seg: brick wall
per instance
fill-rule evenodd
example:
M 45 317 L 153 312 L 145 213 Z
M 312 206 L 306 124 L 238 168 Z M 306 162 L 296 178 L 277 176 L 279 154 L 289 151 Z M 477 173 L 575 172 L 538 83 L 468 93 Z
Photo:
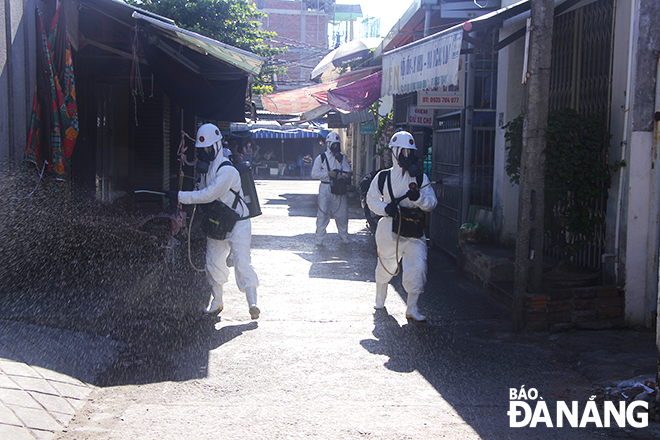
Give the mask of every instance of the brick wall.
M 606 328 L 623 325 L 623 300 L 621 292 L 614 286 L 595 286 L 587 287 L 556 289 L 550 289 L 544 294 L 529 294 L 525 300 L 525 317 L 528 329 L 534 331 L 542 330 L 557 331 L 568 330 L 574 328 Z
M 268 0 L 264 0 L 262 9 L 270 9 L 293 10 L 301 10 L 301 1 L 288 1 Z
M 310 85 L 310 77 L 313 68 L 329 50 L 327 29 L 329 16 L 324 11 L 306 10 L 301 10 L 301 1 L 292 2 L 269 0 L 265 0 L 260 10 L 267 12 L 267 16 L 261 19 L 263 29 L 276 32 L 278 36 L 273 41 L 268 43 L 278 47 L 287 46 L 288 50 L 277 58 L 286 60 L 287 73 L 279 77 L 277 89 L 285 90 Z

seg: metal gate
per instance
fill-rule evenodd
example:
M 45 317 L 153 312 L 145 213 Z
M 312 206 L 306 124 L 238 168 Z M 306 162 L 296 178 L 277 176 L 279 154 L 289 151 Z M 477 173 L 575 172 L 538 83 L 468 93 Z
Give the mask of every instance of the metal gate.
M 432 180 L 442 179 L 446 184 L 436 186 L 436 192 L 438 203 L 431 218 L 430 235 L 432 243 L 454 257 L 457 257 L 458 233 L 462 221 L 463 201 L 463 185 L 462 187 L 464 139 L 463 129 L 465 117 L 465 110 L 444 114 L 436 119 L 434 129 L 433 167 Z
M 477 207 L 488 211 L 492 209 L 494 166 L 495 121 L 497 94 L 497 53 L 478 51 L 472 49 L 472 53 L 467 58 L 467 64 L 472 67 L 467 71 L 466 94 L 466 108 L 456 112 L 436 111 L 434 130 L 433 179 L 442 179 L 446 183 L 437 187 L 438 205 L 432 217 L 430 234 L 433 244 L 456 258 L 459 242 L 459 230 L 461 225 L 470 220 L 470 213 Z M 495 41 L 495 33 L 483 38 L 491 38 Z
M 609 128 L 611 105 L 612 46 L 614 23 L 614 0 L 599 0 L 584 7 L 556 17 L 554 23 L 552 49 L 552 67 L 550 91 L 550 109 L 557 109 L 567 107 L 575 109 L 579 114 L 587 116 L 599 116 Z M 601 264 L 600 258 L 605 247 L 605 224 L 597 227 L 595 241 L 571 260 L 576 265 L 599 268 Z M 595 209 L 601 215 L 605 216 L 607 201 L 604 199 L 597 202 Z M 556 257 L 561 256 L 557 250 L 549 253 Z M 603 152 L 603 160 L 606 160 L 606 152 Z

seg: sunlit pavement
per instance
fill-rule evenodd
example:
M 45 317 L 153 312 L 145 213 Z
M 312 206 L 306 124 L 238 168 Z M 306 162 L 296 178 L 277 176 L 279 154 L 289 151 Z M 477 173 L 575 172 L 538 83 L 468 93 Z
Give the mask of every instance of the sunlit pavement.
M 629 331 L 582 332 L 556 335 L 512 335 L 509 310 L 463 279 L 450 259 L 434 249 L 429 253 L 429 281 L 419 307 L 429 322 L 413 323 L 405 320 L 405 294 L 397 278 L 391 283 L 385 311 L 374 311 L 376 254 L 372 237 L 367 232 L 356 195 L 350 194 L 352 245 L 340 244 L 332 220 L 325 247 L 314 246 L 317 182 L 302 180 L 259 180 L 257 184 L 263 215 L 253 219 L 252 262 L 260 278 L 259 299 L 261 318 L 250 321 L 247 304 L 232 278 L 226 286 L 224 310 L 219 320 L 200 318 L 195 311 L 202 309 L 205 295 L 202 276 L 187 268 L 191 289 L 144 290 L 143 296 L 120 301 L 122 307 L 107 308 L 140 318 L 116 319 L 130 324 L 131 330 L 115 329 L 109 338 L 0 320 L 0 400 L 0 438 L 117 439 L 248 439 L 316 438 L 321 439 L 373 439 L 650 438 L 658 434 L 657 423 L 647 428 L 509 428 L 509 389 L 534 388 L 545 401 L 586 401 L 595 389 L 655 371 L 654 333 Z M 178 252 L 175 256 L 187 265 L 187 252 Z M 68 404 L 49 408 L 45 399 Z M 34 346 L 41 348 L 41 361 L 34 353 Z
M 112 340 L 83 333 L 27 324 L 6 320 L 0 320 L 0 439 L 45 439 L 52 438 L 65 427 L 76 413 L 82 409 L 94 387 L 90 385 L 99 373 L 99 368 L 104 368 L 118 356 L 118 344 Z

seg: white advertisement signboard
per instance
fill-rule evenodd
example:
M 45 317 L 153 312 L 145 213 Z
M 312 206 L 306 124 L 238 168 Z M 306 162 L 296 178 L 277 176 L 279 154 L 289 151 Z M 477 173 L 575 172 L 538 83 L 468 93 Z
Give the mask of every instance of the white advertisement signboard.
M 433 109 L 427 108 L 421 108 L 414 106 L 409 106 L 407 123 L 410 125 L 424 126 L 431 127 L 433 123 L 433 116 L 434 114 Z
M 381 96 L 410 93 L 419 90 L 449 86 L 457 83 L 458 77 L 460 53 L 462 42 L 463 30 L 462 28 L 445 35 L 428 37 L 420 41 L 384 54 L 383 59 L 383 68 Z
M 458 77 L 456 84 L 452 84 L 447 86 L 439 86 L 431 89 L 418 91 L 417 98 L 417 103 L 418 107 L 429 108 L 463 108 L 465 103 L 465 70 L 461 67 L 458 73 Z

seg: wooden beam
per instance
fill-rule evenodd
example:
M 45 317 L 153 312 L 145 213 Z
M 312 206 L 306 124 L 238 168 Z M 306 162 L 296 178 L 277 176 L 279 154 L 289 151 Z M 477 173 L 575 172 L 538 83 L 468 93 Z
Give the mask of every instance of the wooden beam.
M 93 40 L 88 39 L 83 36 L 82 43 L 88 45 L 93 46 L 124 58 L 132 60 L 134 54 L 123 51 Z M 138 61 L 143 64 L 148 65 L 147 60 L 138 56 Z

